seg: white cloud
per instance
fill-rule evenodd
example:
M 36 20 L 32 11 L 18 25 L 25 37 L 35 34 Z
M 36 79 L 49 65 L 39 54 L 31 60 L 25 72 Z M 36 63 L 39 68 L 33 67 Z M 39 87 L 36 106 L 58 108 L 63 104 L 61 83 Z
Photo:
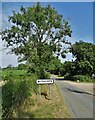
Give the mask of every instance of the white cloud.
M 4 43 L 1 39 L 1 35 L 0 38 L 0 67 L 6 67 L 10 64 L 13 66 L 17 66 L 18 64 L 16 55 L 11 54 L 7 54 L 8 50 L 4 50 Z
M 10 55 L 12 54 L 7 54 L 3 52 L 2 57 L 2 67 L 6 67 L 10 64 L 13 66 L 17 66 L 18 64 L 17 58 L 14 54 Z

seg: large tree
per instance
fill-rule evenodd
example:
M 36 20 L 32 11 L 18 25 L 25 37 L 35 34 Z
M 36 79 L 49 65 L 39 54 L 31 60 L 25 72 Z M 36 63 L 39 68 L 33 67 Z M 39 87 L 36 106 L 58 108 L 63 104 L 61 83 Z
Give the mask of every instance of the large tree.
M 9 16 L 9 22 L 11 23 L 11 27 L 2 31 L 2 40 L 6 41 L 6 45 L 9 49 L 10 47 L 11 52 L 14 53 L 19 56 L 19 61 L 26 61 L 28 62 L 30 67 L 31 67 L 35 70 L 38 70 L 38 72 L 46 70 L 45 69 L 45 67 L 47 63 L 51 60 L 53 55 L 60 56 L 64 57 L 64 53 L 67 51 L 64 49 L 63 48 L 63 44 L 70 44 L 66 39 L 67 36 L 71 37 L 71 32 L 72 34 L 71 28 L 68 22 L 68 20 L 63 20 L 62 15 L 58 14 L 58 12 L 53 8 L 49 5 L 45 7 L 42 7 L 39 2 L 34 6 L 25 8 L 23 7 L 21 7 L 19 12 L 17 13 L 13 12 L 13 16 Z
M 70 50 L 75 58 L 76 58 L 74 62 L 75 66 L 76 71 L 75 69 L 76 72 L 77 70 L 77 74 L 87 74 L 92 75 L 90 74 L 95 73 L 95 45 L 94 44 L 80 41 L 81 42 L 76 42 L 76 43 L 72 45 L 71 50 Z

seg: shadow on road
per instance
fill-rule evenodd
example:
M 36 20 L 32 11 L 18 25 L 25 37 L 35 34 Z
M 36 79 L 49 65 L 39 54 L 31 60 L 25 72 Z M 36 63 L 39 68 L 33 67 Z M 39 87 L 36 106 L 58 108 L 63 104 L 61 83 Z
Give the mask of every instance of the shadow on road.
M 95 96 L 95 95 L 92 94 L 84 91 L 76 90 L 68 88 L 65 88 L 71 92 L 82 94 L 86 94 Z

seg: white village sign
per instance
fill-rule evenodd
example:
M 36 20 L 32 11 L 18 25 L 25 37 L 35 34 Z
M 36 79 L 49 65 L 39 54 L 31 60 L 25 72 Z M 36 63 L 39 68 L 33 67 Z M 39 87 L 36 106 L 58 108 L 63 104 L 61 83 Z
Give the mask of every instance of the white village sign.
M 54 82 L 54 80 L 52 79 L 38 79 L 36 82 L 37 86 L 38 84 L 39 86 L 39 94 L 41 98 L 41 86 L 39 85 L 47 84 L 49 85 L 49 97 L 51 100 L 51 84 L 55 83 Z
M 54 82 L 54 80 L 52 79 L 39 79 L 35 82 L 38 84 L 53 84 Z

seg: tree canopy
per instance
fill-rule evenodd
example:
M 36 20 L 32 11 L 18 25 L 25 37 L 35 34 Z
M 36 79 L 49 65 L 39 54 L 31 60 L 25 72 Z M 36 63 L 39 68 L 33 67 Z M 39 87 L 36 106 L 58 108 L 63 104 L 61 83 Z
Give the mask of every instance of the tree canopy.
M 53 59 L 48 63 L 48 71 L 53 74 L 58 74 L 56 75 L 60 74 L 60 69 L 62 65 L 61 61 L 55 57 L 51 58 Z
M 25 8 L 21 6 L 20 11 L 17 13 L 13 12 L 13 16 L 9 16 L 9 22 L 11 23 L 11 27 L 2 31 L 2 40 L 6 41 L 6 47 L 10 48 L 11 52 L 17 54 L 15 55 L 19 56 L 19 62 L 26 61 L 27 61 L 32 68 L 37 68 L 38 72 L 41 69 L 45 70 L 46 64 L 51 60 L 54 55 L 58 57 L 59 56 L 65 57 L 66 49 L 64 48 L 63 50 L 63 44 L 70 44 L 70 42 L 68 42 L 66 38 L 67 36 L 71 37 L 71 32 L 72 34 L 71 27 L 69 24 L 68 20 L 63 20 L 62 15 L 58 14 L 58 12 L 53 8 L 49 5 L 45 7 L 42 7 L 39 2 L 34 6 Z
M 74 62 L 76 67 L 74 68 L 76 68 L 75 72 L 76 71 L 80 74 L 88 74 L 92 75 L 90 74 L 95 73 L 95 45 L 94 44 L 80 41 L 81 42 L 76 42 L 76 43 L 72 45 L 70 52 L 72 52 L 73 56 L 76 58 Z

